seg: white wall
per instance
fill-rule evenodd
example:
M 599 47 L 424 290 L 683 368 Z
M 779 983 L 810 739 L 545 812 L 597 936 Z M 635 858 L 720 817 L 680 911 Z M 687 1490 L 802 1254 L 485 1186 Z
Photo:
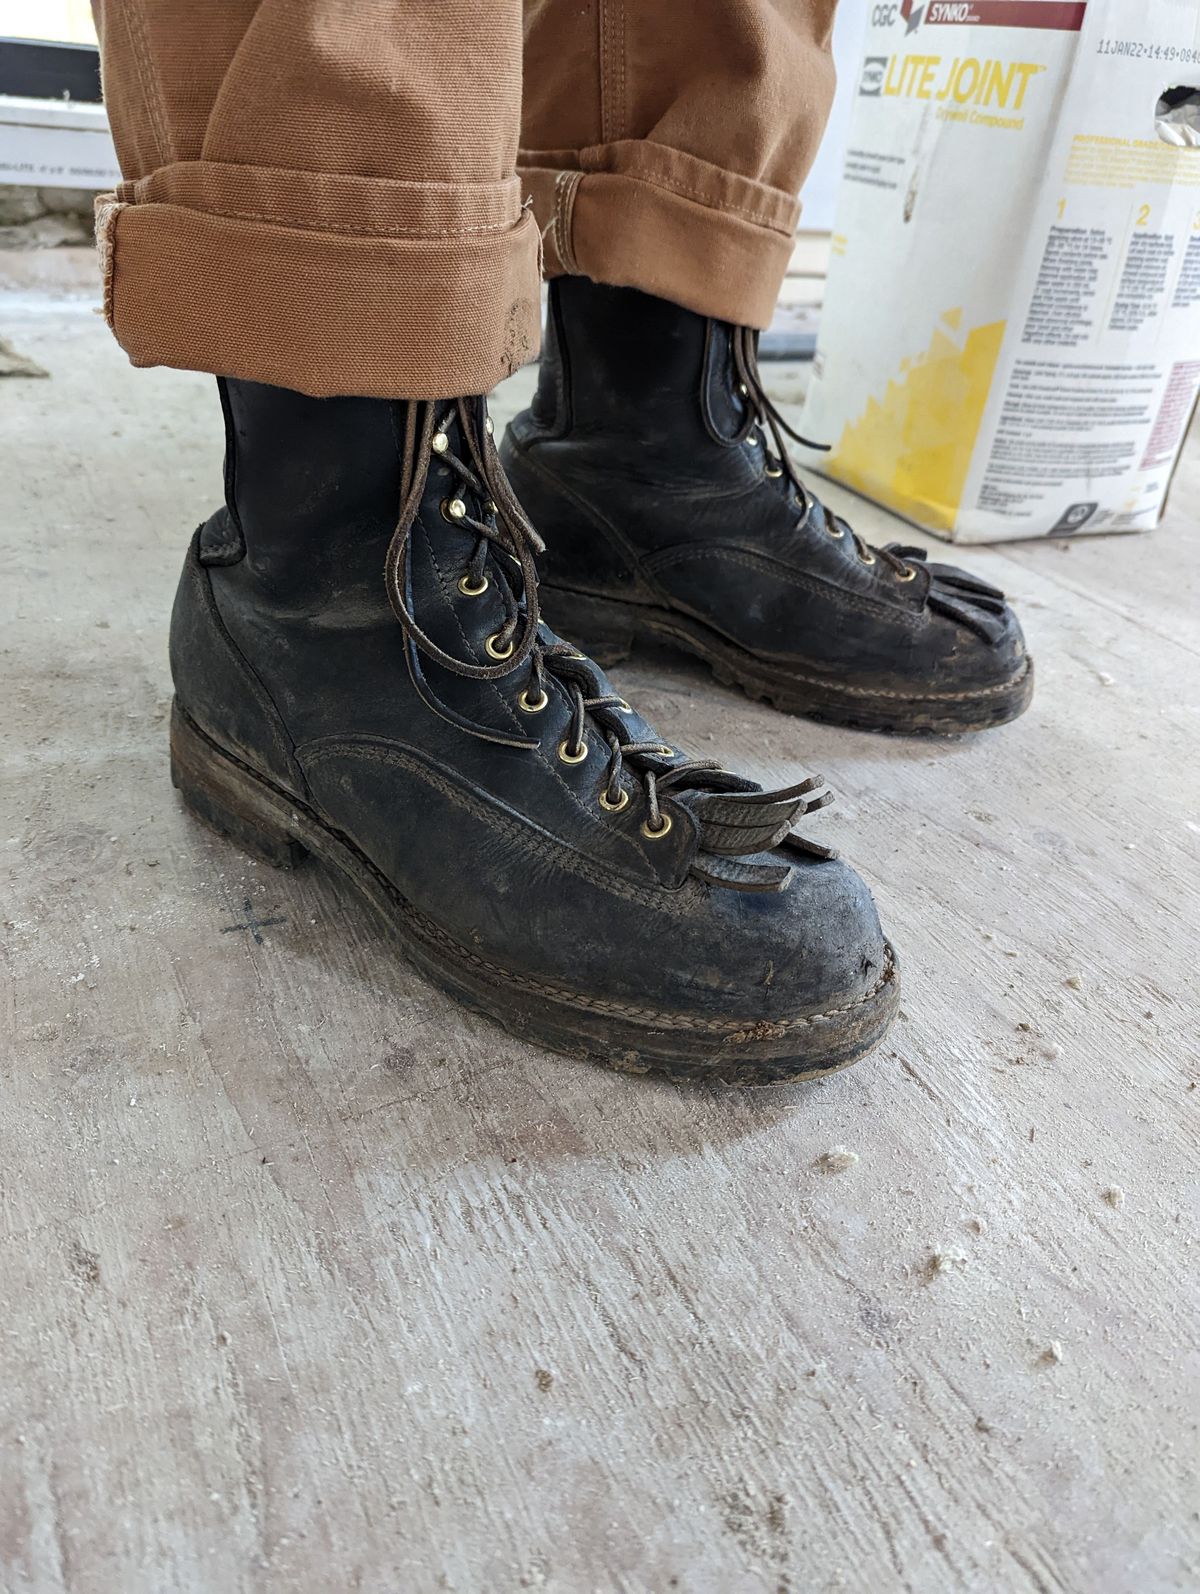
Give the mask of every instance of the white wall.
M 858 80 L 870 0 L 840 0 L 834 38 L 834 48 L 839 77 L 838 90 L 829 126 L 816 164 L 802 193 L 803 209 L 800 226 L 802 230 L 831 231 L 833 226 L 836 191 L 840 180 L 847 142 L 850 116 Z
M 43 39 L 54 41 L 84 42 L 95 43 L 96 37 L 88 0 L 0 0 L 0 36 Z

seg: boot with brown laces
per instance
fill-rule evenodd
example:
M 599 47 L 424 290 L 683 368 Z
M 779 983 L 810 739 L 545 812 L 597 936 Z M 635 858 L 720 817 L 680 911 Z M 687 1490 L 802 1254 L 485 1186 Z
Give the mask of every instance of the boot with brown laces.
M 806 487 L 787 451 L 788 427 L 765 391 L 757 363 L 757 333 L 698 315 L 641 292 L 564 276 L 551 284 L 547 339 L 535 400 L 508 428 L 501 452 L 516 492 L 548 543 L 542 586 L 548 619 L 577 636 L 606 667 L 626 656 L 640 638 L 657 639 L 705 660 L 719 678 L 789 711 L 862 728 L 914 732 L 962 732 L 1000 725 L 1024 712 L 1032 695 L 1033 677 L 1020 626 L 1000 591 L 956 567 L 928 562 L 922 549 L 898 545 L 873 549 Z
M 897 971 L 865 884 L 827 850 L 792 833 L 793 823 L 826 802 L 811 778 L 773 793 L 664 742 L 585 656 L 541 623 L 535 559 L 541 544 L 502 473 L 482 398 L 435 403 L 313 397 L 232 379 L 220 384 L 227 425 L 226 502 L 196 533 L 183 573 L 171 627 L 173 779 L 193 812 L 262 858 L 287 867 L 311 854 L 345 873 L 376 906 L 400 949 L 439 986 L 523 1038 L 624 1070 L 753 1084 L 817 1075 L 853 1062 L 880 1041 L 897 1009 Z

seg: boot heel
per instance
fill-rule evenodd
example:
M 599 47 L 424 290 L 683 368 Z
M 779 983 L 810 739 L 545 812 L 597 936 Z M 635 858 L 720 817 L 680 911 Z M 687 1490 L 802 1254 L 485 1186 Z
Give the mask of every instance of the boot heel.
M 546 621 L 557 633 L 593 658 L 597 664 L 606 669 L 630 657 L 634 647 L 636 633 L 632 606 L 619 602 L 542 584 L 538 591 Z
M 256 858 L 279 868 L 295 868 L 308 853 L 289 831 L 290 807 L 284 796 L 228 758 L 194 727 L 176 702 L 172 710 L 170 733 L 171 779 L 187 807 L 197 818 Z

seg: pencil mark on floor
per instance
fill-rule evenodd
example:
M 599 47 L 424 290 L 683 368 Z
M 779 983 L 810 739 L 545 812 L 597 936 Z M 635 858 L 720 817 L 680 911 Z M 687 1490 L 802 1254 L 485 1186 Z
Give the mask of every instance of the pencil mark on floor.
M 246 897 L 243 902 L 243 909 L 247 916 L 246 921 L 222 927 L 221 934 L 248 930 L 257 944 L 263 944 L 264 938 L 260 932 L 264 928 L 281 925 L 287 922 L 286 916 L 279 916 L 262 919 L 256 918 L 250 899 Z

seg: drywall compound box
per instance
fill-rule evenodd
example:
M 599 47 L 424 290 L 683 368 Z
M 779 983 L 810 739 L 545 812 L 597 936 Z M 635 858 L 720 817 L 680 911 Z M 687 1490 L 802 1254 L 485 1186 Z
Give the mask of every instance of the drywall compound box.
M 1151 528 L 1159 519 L 1200 383 L 1200 3 L 1188 0 L 899 0 L 872 5 L 804 432 L 833 446 L 811 465 L 932 531 L 965 542 Z

